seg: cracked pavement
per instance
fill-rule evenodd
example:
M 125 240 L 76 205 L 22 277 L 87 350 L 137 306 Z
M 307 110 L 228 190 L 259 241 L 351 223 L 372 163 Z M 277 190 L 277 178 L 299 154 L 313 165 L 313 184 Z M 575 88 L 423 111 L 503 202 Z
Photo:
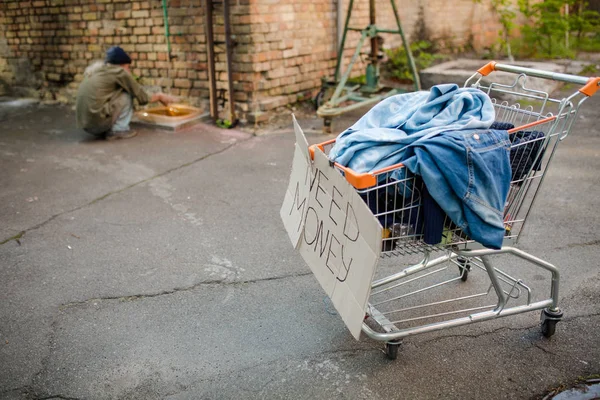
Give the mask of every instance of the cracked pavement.
M 73 128 L 73 111 L 57 106 L 32 106 L 3 114 L 0 148 L 0 342 L 0 399 L 225 399 L 240 398 L 463 399 L 538 398 L 557 385 L 600 372 L 600 274 L 598 258 L 600 135 L 597 97 L 585 103 L 573 134 L 560 147 L 520 247 L 562 268 L 561 305 L 566 315 L 551 340 L 540 337 L 538 312 L 407 338 L 401 345 L 397 361 L 386 360 L 380 343 L 364 338 L 357 343 L 325 300 L 325 295 L 300 257 L 294 252 L 278 216 L 289 174 L 294 140 L 292 132 L 262 137 L 201 125 L 174 133 L 144 130 L 135 139 L 112 142 L 96 141 Z M 533 286 L 547 284 L 549 278 L 512 259 L 509 266 Z M 384 275 L 416 260 L 409 258 L 384 261 L 378 273 Z M 312 143 L 323 139 L 319 135 L 310 135 Z M 478 283 L 474 273 L 467 284 Z M 317 122 L 301 119 L 303 126 Z

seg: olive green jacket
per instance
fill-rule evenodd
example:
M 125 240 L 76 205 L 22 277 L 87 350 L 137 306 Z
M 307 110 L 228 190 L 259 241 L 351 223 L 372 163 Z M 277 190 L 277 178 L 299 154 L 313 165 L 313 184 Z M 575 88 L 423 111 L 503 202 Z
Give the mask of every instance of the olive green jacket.
M 110 130 L 116 117 L 115 100 L 124 92 L 128 93 L 142 105 L 148 103 L 150 98 L 129 72 L 117 65 L 105 64 L 93 71 L 90 75 L 85 77 L 79 87 L 76 102 L 76 112 L 77 126 L 91 133 L 96 134 Z

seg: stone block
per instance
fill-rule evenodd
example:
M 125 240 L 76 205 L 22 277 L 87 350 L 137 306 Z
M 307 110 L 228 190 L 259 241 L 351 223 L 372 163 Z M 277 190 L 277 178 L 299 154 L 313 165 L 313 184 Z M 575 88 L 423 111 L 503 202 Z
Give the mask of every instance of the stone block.
M 132 14 L 130 10 L 121 10 L 115 12 L 114 17 L 116 19 L 130 19 Z
M 133 11 L 131 12 L 132 18 L 137 18 L 135 19 L 144 18 L 148 18 L 150 15 L 148 10 L 141 10 L 137 11 Z
M 148 27 L 138 27 L 140 26 L 133 28 L 133 34 L 136 35 L 149 35 L 150 33 L 150 28 Z
M 84 13 L 82 17 L 84 21 L 90 21 L 97 20 L 98 16 L 96 12 L 92 12 L 88 13 Z

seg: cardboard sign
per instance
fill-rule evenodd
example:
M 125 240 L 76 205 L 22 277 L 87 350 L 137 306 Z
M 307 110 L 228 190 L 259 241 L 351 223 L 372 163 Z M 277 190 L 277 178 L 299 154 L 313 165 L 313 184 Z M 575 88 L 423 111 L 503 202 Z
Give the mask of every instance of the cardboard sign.
M 295 118 L 293 119 L 296 138 L 295 150 L 290 180 L 280 212 L 281 217 L 292 243 L 309 266 L 320 284 L 326 292 L 351 333 L 358 341 L 376 266 L 381 250 L 382 227 L 353 187 L 345 179 L 338 170 L 331 166 L 326 155 L 319 150 L 315 151 L 314 160 L 310 159 L 307 141 Z

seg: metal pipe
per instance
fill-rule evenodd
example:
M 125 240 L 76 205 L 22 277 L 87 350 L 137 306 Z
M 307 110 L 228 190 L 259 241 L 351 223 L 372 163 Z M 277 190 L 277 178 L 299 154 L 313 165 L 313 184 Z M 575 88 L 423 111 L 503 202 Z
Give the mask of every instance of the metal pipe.
M 553 309 L 557 308 L 559 291 L 560 274 L 558 268 L 551 264 L 545 261 L 523 251 L 513 247 L 504 247 L 500 250 L 485 249 L 475 250 L 456 251 L 460 256 L 476 257 L 494 254 L 498 254 L 509 253 L 535 264 L 544 269 L 550 271 L 552 275 L 551 290 L 551 299 L 552 297 L 551 305 Z
M 165 27 L 165 36 L 167 44 L 168 58 L 169 62 L 171 59 L 171 50 L 170 37 L 170 33 L 168 21 L 168 14 L 166 0 L 162 0 L 163 16 L 164 23 Z
M 588 83 L 589 78 L 572 75 L 541 70 L 505 64 L 497 63 L 494 66 L 494 70 L 508 72 L 518 74 L 524 73 L 528 76 L 538 77 L 539 78 L 550 79 L 563 82 L 584 85 Z
M 344 32 L 342 28 L 344 22 L 343 15 L 343 0 L 337 0 L 336 7 L 337 19 L 336 26 L 337 30 L 337 34 L 336 49 L 338 53 L 343 50 L 341 46 L 343 33 Z
M 498 277 L 494 268 L 488 258 L 488 256 L 482 256 L 481 259 L 487 272 L 491 282 L 495 290 L 496 294 L 498 298 L 498 302 L 496 307 L 493 311 L 498 313 L 502 311 L 502 310 L 506 304 L 507 300 L 504 292 L 500 284 Z
M 169 64 L 167 70 L 167 76 L 169 85 L 166 92 L 171 93 L 172 84 L 171 73 L 171 66 L 172 68 L 171 61 L 172 61 L 171 54 L 170 32 L 168 20 L 168 13 L 166 0 L 162 0 L 163 16 L 165 31 L 164 35 L 166 39 L 167 47 L 167 61 Z
M 207 56 L 208 78 L 209 82 L 210 114 L 213 119 L 217 119 L 218 115 L 217 93 L 216 84 L 215 65 L 214 44 L 212 9 L 212 0 L 205 0 L 204 2 L 206 10 L 205 11 L 205 20 L 206 42 Z
M 354 64 L 358 58 L 360 54 L 361 49 L 367 36 L 367 29 L 362 32 L 361 38 L 355 51 L 348 67 L 346 71 L 343 75 L 332 97 L 329 102 L 333 104 L 340 97 L 341 93 L 345 86 L 350 74 L 352 68 Z M 338 55 L 338 68 L 341 62 L 340 55 Z M 336 83 L 337 81 L 337 75 L 340 71 L 336 70 Z
M 345 44 L 347 33 L 349 23 L 352 11 L 354 0 L 350 0 L 342 37 L 337 56 L 337 61 L 336 68 L 334 76 L 334 82 L 338 82 L 341 65 L 343 57 L 343 52 Z
M 552 300 L 548 299 L 527 305 L 513 307 L 502 310 L 499 314 L 492 310 L 470 315 L 466 317 L 415 327 L 387 333 L 380 333 L 373 330 L 363 322 L 362 330 L 367 336 L 373 339 L 381 341 L 391 341 L 412 335 L 424 333 L 454 327 L 465 325 L 472 323 L 503 317 L 546 308 L 552 305 Z
M 426 252 L 423 260 L 419 263 L 412 266 L 406 268 L 402 271 L 393 275 L 383 278 L 373 282 L 371 286 L 373 290 L 374 289 L 381 286 L 395 281 L 416 273 L 425 269 L 433 267 L 443 263 L 447 261 L 457 257 L 455 254 L 452 254 L 439 257 L 433 260 L 429 261 L 430 257 L 430 253 Z
M 404 34 L 399 17 L 397 7 L 395 3 L 395 0 L 391 0 L 391 3 L 398 28 L 399 32 L 401 36 L 404 48 L 405 48 L 413 77 L 415 89 L 415 91 L 421 90 L 421 85 L 420 78 L 418 74 L 416 66 L 409 43 Z
M 348 106 L 344 107 L 328 108 L 330 107 L 321 107 L 317 112 L 317 116 L 323 118 L 334 117 L 342 114 L 346 112 L 361 108 L 377 103 L 385 98 L 397 93 L 397 89 L 393 89 L 385 94 L 373 97 L 366 101 L 352 104 Z
M 379 47 L 378 42 L 377 36 L 371 37 L 371 63 L 375 66 L 377 65 L 378 47 Z M 376 26 L 376 9 L 375 0 L 369 0 L 369 12 L 370 26 Z
M 223 0 L 224 20 L 225 30 L 226 52 L 227 76 L 229 111 L 229 115 L 230 127 L 236 125 L 236 120 L 233 85 L 232 72 L 232 49 L 231 32 L 230 15 L 229 0 Z

